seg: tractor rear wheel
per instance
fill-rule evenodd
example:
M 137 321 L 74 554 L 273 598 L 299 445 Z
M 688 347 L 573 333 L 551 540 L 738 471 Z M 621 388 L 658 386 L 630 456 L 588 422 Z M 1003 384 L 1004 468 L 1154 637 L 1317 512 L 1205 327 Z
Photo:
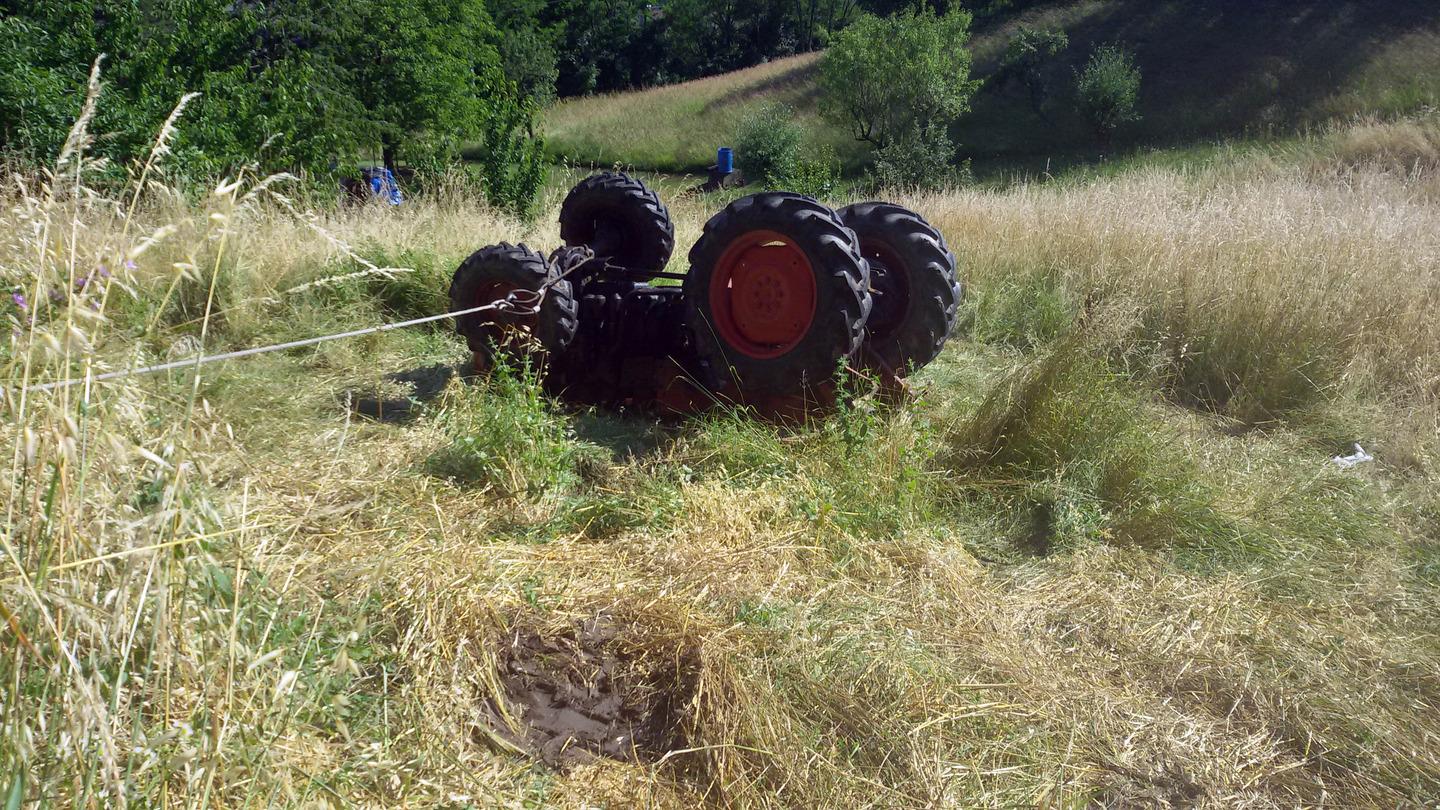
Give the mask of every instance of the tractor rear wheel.
M 667 209 L 654 193 L 640 181 L 620 172 L 604 172 L 587 177 L 573 188 L 562 203 L 559 220 L 560 234 L 567 246 L 587 246 L 599 257 L 630 269 L 659 272 L 664 270 L 674 250 L 674 227 Z
M 853 233 L 841 223 L 835 212 L 806 196 L 772 191 L 739 199 L 711 218 L 689 255 L 691 267 L 683 283 L 687 304 L 687 323 L 699 355 L 726 379 L 733 379 L 742 393 L 777 394 L 800 392 L 832 378 L 840 361 L 852 357 L 861 345 L 866 319 L 870 311 L 869 272 Z
M 871 266 L 871 287 L 875 304 L 866 325 L 865 355 L 900 377 L 933 361 L 952 332 L 963 291 L 957 277 L 956 260 L 941 234 L 915 211 L 884 202 L 862 202 L 841 209 L 838 213 L 843 223 L 857 234 L 861 251 Z
M 544 289 L 538 312 L 526 312 L 534 298 L 530 296 L 517 296 L 521 301 L 513 306 L 521 312 L 512 312 L 502 308 L 466 314 L 456 318 L 456 331 L 464 338 L 478 361 L 490 366 L 501 354 L 513 361 L 522 361 L 538 347 L 550 352 L 562 351 L 573 340 L 576 332 L 578 307 L 569 281 L 558 277 L 544 257 L 524 244 L 501 243 L 478 250 L 463 262 L 455 272 L 449 292 L 452 312 L 504 301 L 515 291 L 538 292 Z

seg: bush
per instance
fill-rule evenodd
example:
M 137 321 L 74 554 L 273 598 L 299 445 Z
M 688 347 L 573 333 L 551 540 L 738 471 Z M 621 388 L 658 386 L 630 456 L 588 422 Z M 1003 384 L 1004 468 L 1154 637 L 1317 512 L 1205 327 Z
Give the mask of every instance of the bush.
M 798 159 L 792 171 L 781 180 L 779 186 L 787 190 L 817 198 L 822 198 L 832 193 L 838 184 L 840 177 L 839 164 L 832 149 L 828 147 L 820 147 L 812 157 L 803 157 Z
M 1094 131 L 1102 149 L 1109 149 L 1114 133 L 1122 124 L 1140 119 L 1137 108 L 1141 75 L 1130 53 L 1115 46 L 1102 46 L 1095 51 L 1084 69 L 1077 77 L 1077 91 L 1079 108 Z
M 737 164 L 748 179 L 772 186 L 780 185 L 795 173 L 800 160 L 801 145 L 805 135 L 804 128 L 796 122 L 794 110 L 785 104 L 769 103 L 758 108 L 743 119 L 736 137 Z
M 1049 87 L 1044 69 L 1046 62 L 1069 46 L 1068 36 L 1062 30 L 1036 29 L 1021 25 L 1008 44 L 996 76 L 1000 81 L 1017 80 L 1026 88 L 1028 99 L 1033 111 L 1043 120 L 1047 120 L 1045 105 L 1049 95 Z
M 922 190 L 954 187 L 971 181 L 969 160 L 957 167 L 952 164 L 956 148 L 942 129 L 926 133 L 914 132 L 876 151 L 870 175 L 873 184 L 880 188 L 903 190 Z

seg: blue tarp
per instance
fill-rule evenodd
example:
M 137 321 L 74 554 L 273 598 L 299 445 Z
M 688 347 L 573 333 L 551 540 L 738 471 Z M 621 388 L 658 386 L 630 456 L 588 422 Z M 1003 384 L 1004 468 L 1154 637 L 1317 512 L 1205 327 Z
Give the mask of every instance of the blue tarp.
M 383 199 L 390 205 L 400 205 L 405 201 L 391 170 L 380 167 L 362 169 L 362 177 L 368 184 L 372 194 Z

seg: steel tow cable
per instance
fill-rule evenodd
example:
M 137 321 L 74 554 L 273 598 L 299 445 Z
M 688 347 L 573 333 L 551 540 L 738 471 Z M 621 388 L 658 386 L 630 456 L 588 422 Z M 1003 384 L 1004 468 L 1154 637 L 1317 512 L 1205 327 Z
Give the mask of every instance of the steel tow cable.
M 361 329 L 285 342 L 212 355 L 204 355 L 133 369 L 126 369 L 62 380 L 34 384 L 21 388 L 27 392 L 36 392 L 64 388 L 88 382 L 97 382 L 203 365 L 209 363 L 275 352 L 364 335 L 385 332 L 449 318 L 493 310 L 518 316 L 537 315 L 548 290 L 585 262 L 579 262 L 549 279 L 536 290 L 513 290 L 504 299 L 480 306 L 398 322 L 388 323 Z

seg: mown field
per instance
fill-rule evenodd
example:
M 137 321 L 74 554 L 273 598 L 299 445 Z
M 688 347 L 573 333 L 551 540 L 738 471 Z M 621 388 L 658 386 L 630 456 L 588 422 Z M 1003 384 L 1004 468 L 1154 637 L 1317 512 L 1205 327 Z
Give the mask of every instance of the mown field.
M 1440 799 L 1440 353 L 1440 129 L 1421 119 L 1335 131 L 1301 155 L 1237 154 L 1204 171 L 1149 166 L 1073 182 L 899 197 L 945 232 L 969 287 L 961 326 L 944 356 L 916 379 L 912 403 L 882 407 L 858 380 L 836 415 L 784 428 L 729 411 L 685 421 L 575 410 L 545 400 L 523 375 L 449 384 L 405 421 L 370 421 L 349 406 L 359 397 L 406 394 L 383 374 L 464 363 L 463 344 L 442 324 L 121 381 L 37 393 L 24 384 L 443 312 L 450 271 L 473 248 L 501 240 L 556 245 L 555 199 L 537 223 L 511 222 L 458 193 L 423 196 L 400 208 L 314 209 L 285 201 L 287 184 L 244 178 L 196 201 L 163 191 L 92 196 L 75 182 L 77 162 L 46 183 L 10 178 L 0 219 L 0 265 L 10 289 L 0 430 L 7 451 L 0 601 L 0 781 L 8 806 L 868 807 L 1087 806 L 1395 807 Z M 551 767 L 504 734 L 506 667 L 537 648 L 606 650 L 618 665 L 605 676 L 663 724 L 637 762 L 601 758 Z M 684 246 L 718 205 L 700 196 L 669 197 Z M 1376 459 L 1348 470 L 1331 462 L 1358 440 Z
M 816 70 L 819 54 L 812 53 L 781 59 L 749 69 L 639 92 L 601 95 L 566 100 L 545 113 L 542 124 L 548 151 L 559 160 L 582 166 L 608 166 L 612 164 L 673 173 L 700 172 L 715 162 L 717 146 L 730 145 L 744 116 L 764 102 L 784 103 L 794 109 L 813 134 L 809 149 L 826 145 L 852 158 L 858 151 L 847 134 L 832 130 L 820 120 L 817 108 Z

